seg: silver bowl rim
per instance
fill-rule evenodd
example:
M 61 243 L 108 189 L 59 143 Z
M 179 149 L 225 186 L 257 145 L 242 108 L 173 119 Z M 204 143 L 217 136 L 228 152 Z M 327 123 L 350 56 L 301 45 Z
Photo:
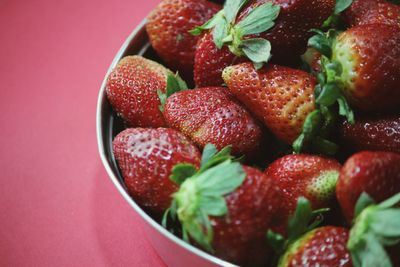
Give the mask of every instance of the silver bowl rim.
M 127 50 L 133 39 L 145 26 L 147 21 L 145 18 L 133 31 L 125 41 L 114 58 L 106 74 L 101 86 L 98 97 L 96 116 L 96 128 L 98 148 L 101 160 L 111 180 L 120 193 L 133 209 L 149 224 L 160 234 L 166 237 L 171 241 L 192 253 L 212 263 L 226 267 L 237 267 L 237 265 L 232 264 L 209 254 L 189 244 L 171 233 L 164 228 L 146 213 L 140 207 L 130 196 L 120 183 L 110 166 L 105 155 L 102 127 L 102 107 L 106 101 L 105 92 L 107 78 Z

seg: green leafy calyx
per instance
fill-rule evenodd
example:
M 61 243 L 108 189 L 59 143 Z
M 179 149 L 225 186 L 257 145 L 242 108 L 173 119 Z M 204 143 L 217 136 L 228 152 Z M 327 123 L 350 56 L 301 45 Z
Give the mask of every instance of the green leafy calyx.
M 280 7 L 269 2 L 261 5 L 251 10 L 240 22 L 236 23 L 236 18 L 239 12 L 248 1 L 246 0 L 227 0 L 223 9 L 219 12 L 211 19 L 204 24 L 195 28 L 190 31 L 193 35 L 200 35 L 203 31 L 212 29 L 213 40 L 219 50 L 226 44 L 231 52 L 238 57 L 243 56 L 247 56 L 254 64 L 258 70 L 263 64 L 268 62 L 271 56 L 271 45 L 268 40 L 260 38 L 249 39 L 244 37 L 250 35 L 262 33 L 270 29 L 275 25 L 274 21 L 278 16 L 280 11 Z
M 174 75 L 170 73 L 167 76 L 166 88 L 165 92 L 164 92 L 159 89 L 157 91 L 158 96 L 161 104 L 160 104 L 159 108 L 162 113 L 164 112 L 164 107 L 168 97 L 175 93 L 181 91 L 189 89 L 186 83 L 179 75 L 179 72 Z
M 351 254 L 354 267 L 369 266 L 393 267 L 389 256 L 385 250 L 386 247 L 396 245 L 400 243 L 400 193 L 393 196 L 380 204 L 375 204 L 370 196 L 363 192 L 356 205 L 356 212 L 357 216 L 354 225 L 351 229 L 347 247 Z
M 180 164 L 174 167 L 171 179 L 181 185 L 179 191 L 174 194 L 172 203 L 170 209 L 164 214 L 163 225 L 166 227 L 168 215 L 174 220 L 178 220 L 182 227 L 182 236 L 185 241 L 193 240 L 207 250 L 212 252 L 213 231 L 209 216 L 223 216 L 227 214 L 228 210 L 224 196 L 232 192 L 242 184 L 246 175 L 240 163 L 236 162 L 230 154 L 230 147 L 227 147 L 218 152 L 214 145 L 207 145 L 204 149 L 200 169 L 196 171 L 194 167 L 186 164 Z
M 293 215 L 289 218 L 288 223 L 288 238 L 286 239 L 281 235 L 270 230 L 267 233 L 267 238 L 268 242 L 275 251 L 279 257 L 293 244 L 300 238 L 305 234 L 311 231 L 320 225 L 323 219 L 323 213 L 329 211 L 329 209 L 322 209 L 314 210 L 312 209 L 310 201 L 303 197 L 299 197 L 297 202 L 297 206 L 295 211 Z
M 337 28 L 340 23 L 341 17 L 341 13 L 343 12 L 351 6 L 353 2 L 353 0 L 336 0 L 336 4 L 335 7 L 334 12 L 323 24 L 323 26 L 324 28 L 335 27 Z
M 316 103 L 316 107 L 315 111 L 309 114 L 305 121 L 302 133 L 293 144 L 293 148 L 296 153 L 299 153 L 306 149 L 313 150 L 313 152 L 330 155 L 335 155 L 339 147 L 328 139 L 330 131 L 337 123 L 337 110 L 340 115 L 345 117 L 352 125 L 355 121 L 354 114 L 343 93 L 344 87 L 344 83 L 341 76 L 343 69 L 341 63 L 332 59 L 332 48 L 336 39 L 340 32 L 333 30 L 325 32 L 318 30 L 312 30 L 317 34 L 309 39 L 308 45 L 320 53 L 321 69 L 319 73 L 314 73 L 317 77 L 318 83 L 315 88 L 314 93 Z

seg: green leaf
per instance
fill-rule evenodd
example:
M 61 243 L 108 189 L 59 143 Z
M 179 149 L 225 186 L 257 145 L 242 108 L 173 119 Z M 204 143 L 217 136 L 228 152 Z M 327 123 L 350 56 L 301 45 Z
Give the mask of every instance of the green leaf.
M 289 219 L 288 224 L 288 236 L 290 241 L 288 242 L 296 240 L 307 231 L 307 227 L 311 218 L 312 218 L 312 211 L 311 204 L 307 199 L 303 197 L 299 197 L 297 203 L 297 207 L 293 216 Z
M 212 168 L 205 171 L 200 175 L 196 177 L 196 183 L 198 187 L 199 193 L 203 196 L 221 196 L 229 193 L 233 191 L 241 185 L 245 179 L 246 175 L 240 163 L 234 162 L 228 160 Z
M 212 18 L 202 25 L 200 26 L 198 26 L 193 29 L 189 31 L 192 35 L 196 36 L 200 35 L 203 31 L 208 30 L 213 28 L 223 20 L 225 20 L 224 18 L 224 14 L 223 9 L 216 14 Z
M 271 54 L 270 55 L 271 49 L 271 45 L 269 41 L 261 38 L 253 38 L 255 39 L 244 40 L 241 45 L 243 53 L 251 60 L 255 63 L 266 63 L 269 61 Z
M 158 89 L 157 92 L 161 105 L 160 104 L 159 108 L 162 113 L 164 112 L 164 107 L 168 97 L 177 92 L 182 91 L 188 89 L 186 82 L 179 76 L 179 72 L 174 75 L 170 73 L 170 74 L 167 75 L 167 82 L 166 89 L 165 93 Z
M 377 206 L 382 209 L 385 208 L 390 208 L 398 205 L 399 203 L 400 205 L 400 193 L 398 193 L 388 199 L 382 202 Z
M 355 216 L 353 217 L 358 217 L 361 212 L 366 208 L 371 205 L 375 204 L 375 201 L 365 192 L 363 192 L 358 199 L 356 203 L 354 212 Z
M 373 215 L 375 215 L 373 223 L 371 223 L 371 228 L 374 232 L 379 233 L 380 236 L 388 237 L 397 240 L 400 238 L 400 209 L 397 209 L 393 208 L 391 209 L 379 210 Z
M 200 169 L 200 173 L 223 162 L 229 159 L 233 160 L 233 156 L 231 156 L 231 152 L 232 146 L 230 145 L 223 148 L 223 149 L 213 155 L 209 158 L 208 159 L 209 155 L 206 155 L 204 161 L 202 160 L 201 168 Z M 210 153 L 213 151 L 207 152 L 206 150 L 206 153 Z
M 400 0 L 389 0 L 389 2 L 394 3 L 392 4 L 400 5 Z
M 330 106 L 334 104 L 341 95 L 341 91 L 340 88 L 337 87 L 336 83 L 333 83 L 332 82 L 325 84 L 322 88 L 322 90 L 319 96 L 316 100 L 317 103 L 321 105 L 328 106 Z
M 248 1 L 249 0 L 226 0 L 225 4 L 224 5 L 223 11 L 227 20 L 229 23 L 233 23 L 235 20 L 238 13 L 242 8 Z
M 346 117 L 347 121 L 351 124 L 355 124 L 355 120 L 354 113 L 344 96 L 342 96 L 338 98 L 339 110 L 339 114 Z
M 171 176 L 170 177 L 171 180 L 177 184 L 180 185 L 188 178 L 194 175 L 197 171 L 196 167 L 194 165 L 190 164 L 182 163 L 184 164 L 178 164 L 173 167 Z
M 227 214 L 228 210 L 226 204 L 226 202 L 224 198 L 220 196 L 202 196 L 200 199 L 199 205 L 202 210 L 207 214 L 213 216 L 222 216 L 226 214 Z
M 205 165 L 212 157 L 216 155 L 218 151 L 214 144 L 207 144 L 206 145 L 203 150 L 201 162 L 201 166 Z
M 241 21 L 235 27 L 239 28 L 243 36 L 252 34 L 256 34 L 264 32 L 270 29 L 275 25 L 274 20 L 278 17 L 280 10 L 280 6 L 272 4 L 271 2 L 267 2 L 255 8 Z
M 336 0 L 336 4 L 334 12 L 334 14 L 338 15 L 339 14 L 346 10 L 349 6 L 350 7 L 353 1 L 354 0 Z
M 273 232 L 272 230 L 268 230 L 267 235 L 267 240 L 268 244 L 272 247 L 275 252 L 279 254 L 283 252 L 285 248 L 285 239 L 281 234 Z
M 214 28 L 212 32 L 213 38 L 213 40 L 215 44 L 218 49 L 221 49 L 224 43 L 224 39 L 228 36 L 230 24 L 224 19 L 221 19 L 217 25 Z
M 309 46 L 315 49 L 323 55 L 330 58 L 332 54 L 332 44 L 330 40 L 327 37 L 325 33 L 319 31 L 317 35 L 312 36 L 308 41 L 308 46 Z
M 315 152 L 319 154 L 322 154 L 332 156 L 336 154 L 338 152 L 339 146 L 335 143 L 326 139 L 320 137 L 320 136 L 316 136 L 312 138 L 312 147 Z
M 366 239 L 365 244 L 365 251 L 364 258 L 361 259 L 362 265 L 360 266 L 371 266 L 388 267 L 392 267 L 392 265 L 389 257 L 384 248 L 377 238 L 374 236 L 370 234 L 369 234 L 364 238 Z
M 301 153 L 305 144 L 306 139 L 305 134 L 301 134 L 293 143 L 292 147 L 294 152 L 297 154 Z

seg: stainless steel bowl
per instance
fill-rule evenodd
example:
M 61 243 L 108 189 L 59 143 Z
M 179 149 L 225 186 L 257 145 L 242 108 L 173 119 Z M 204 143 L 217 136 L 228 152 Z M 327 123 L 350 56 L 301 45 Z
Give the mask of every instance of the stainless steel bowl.
M 123 57 L 129 55 L 140 55 L 159 61 L 151 47 L 145 29 L 145 25 L 146 21 L 143 21 L 131 34 L 125 42 L 114 59 L 110 67 L 102 84 L 99 95 L 97 109 L 97 135 L 100 157 L 109 176 L 118 190 L 135 212 L 139 214 L 144 223 L 145 230 L 154 248 L 168 266 L 174 267 L 201 266 L 207 267 L 216 266 L 236 266 L 208 254 L 194 247 L 173 235 L 165 229 L 157 222 L 144 212 L 130 196 L 124 183 L 112 152 L 112 140 L 124 127 L 122 122 L 116 115 L 112 109 L 107 99 L 105 90 L 107 77 L 112 70 Z

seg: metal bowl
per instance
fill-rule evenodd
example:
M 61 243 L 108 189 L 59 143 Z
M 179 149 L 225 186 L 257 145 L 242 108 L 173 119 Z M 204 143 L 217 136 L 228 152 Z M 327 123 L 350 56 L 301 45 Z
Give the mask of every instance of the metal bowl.
M 108 70 L 100 90 L 97 108 L 97 137 L 100 156 L 107 173 L 118 190 L 135 212 L 139 214 L 144 223 L 142 224 L 153 246 L 160 256 L 168 266 L 175 266 L 179 267 L 196 266 L 212 267 L 217 266 L 236 266 L 206 253 L 196 248 L 180 239 L 169 232 L 156 221 L 143 211 L 139 205 L 131 198 L 124 183 L 116 162 L 112 152 L 112 140 L 118 133 L 124 129 L 123 122 L 119 119 L 109 103 L 107 99 L 105 90 L 107 77 L 112 70 L 123 57 L 129 55 L 140 55 L 160 62 L 150 45 L 145 28 L 145 19 L 131 34 L 125 42 L 117 54 Z

